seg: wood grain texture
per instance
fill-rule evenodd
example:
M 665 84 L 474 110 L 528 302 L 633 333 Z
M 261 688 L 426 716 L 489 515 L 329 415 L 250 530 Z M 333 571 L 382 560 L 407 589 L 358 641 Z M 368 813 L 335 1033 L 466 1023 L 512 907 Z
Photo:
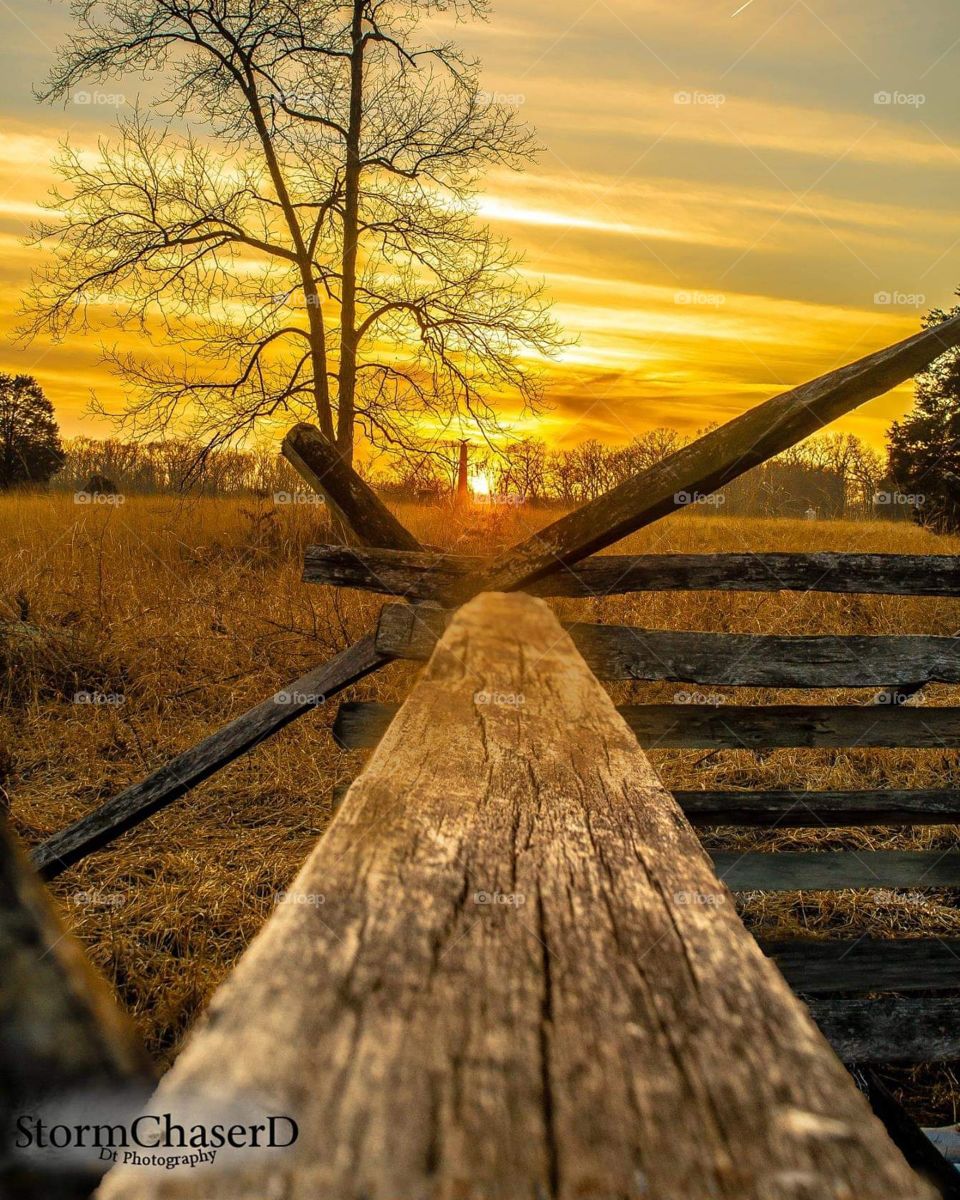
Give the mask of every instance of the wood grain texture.
M 537 532 L 523 543 L 503 553 L 477 577 L 473 576 L 452 588 L 451 597 L 458 601 L 481 590 L 514 591 L 596 552 L 685 505 L 691 497 L 712 493 L 733 479 L 807 437 L 863 403 L 904 382 L 960 342 L 960 320 L 958 316 L 771 399 L 696 440 L 658 464 L 627 479 L 617 487 Z
M 645 749 L 722 748 L 755 750 L 782 748 L 960 748 L 960 707 L 928 707 L 784 705 L 756 706 L 717 705 L 628 705 L 619 709 Z
M 804 995 L 841 994 L 859 994 L 887 991 L 909 993 L 960 989 L 960 941 L 940 938 L 869 939 L 868 938 L 827 940 L 809 939 L 784 942 L 760 942 L 765 954 L 773 958 L 785 978 L 796 991 Z
M 960 823 L 960 790 L 917 790 L 877 791 L 674 791 L 673 796 L 694 826 L 728 825 L 775 826 L 781 828 L 814 828 L 877 825 L 949 824 Z
M 932 1194 L 907 1168 L 805 1011 L 742 925 L 700 845 L 611 703 L 542 602 L 523 596 L 484 596 L 463 608 L 383 741 L 278 909 L 212 1003 L 209 1014 L 163 1082 L 154 1103 L 171 1112 L 205 1091 L 265 1096 L 301 1123 L 297 1153 L 268 1165 L 255 1157 L 242 1172 L 157 1176 L 121 1169 L 108 1175 L 99 1200 L 181 1197 L 304 1200 L 607 1200 L 724 1200 L 891 1200 Z M 523 704 L 482 704 L 479 693 L 524 695 Z M 323 895 L 321 907 L 295 899 Z
M 32 862 L 43 878 L 52 878 L 185 794 L 190 789 L 318 704 L 383 665 L 388 659 L 376 652 L 372 637 L 367 637 L 250 709 L 218 731 L 172 759 L 143 780 L 131 786 L 32 850 Z
M 759 553 L 608 555 L 589 557 L 531 583 L 524 590 L 539 596 L 592 597 L 644 591 L 796 591 L 931 596 L 960 596 L 960 555 L 935 555 L 814 553 Z M 323 545 L 306 547 L 304 581 L 367 590 L 409 599 L 440 600 L 465 577 L 481 574 L 488 560 L 476 557 Z
M 908 852 L 900 851 L 834 851 L 820 852 L 710 852 L 714 867 L 720 879 L 734 892 L 755 891 L 833 890 L 853 888 L 960 888 L 960 852 L 937 850 Z
M 882 706 L 768 705 L 623 705 L 618 709 L 642 746 L 647 750 L 680 749 L 870 748 L 960 748 L 960 707 L 901 708 Z M 364 749 L 376 746 L 396 712 L 396 706 L 377 702 L 351 702 L 341 704 L 333 728 L 334 738 L 343 749 Z
M 398 550 L 418 551 L 422 549 L 420 543 L 402 524 L 361 477 L 342 457 L 337 448 L 312 425 L 299 423 L 287 433 L 282 445 L 282 453 L 313 490 L 324 496 L 333 511 L 362 544 Z
M 812 1000 L 809 1006 L 812 1017 L 839 1057 L 846 1063 L 925 1063 L 960 1059 L 960 997 L 908 997 L 886 996 L 869 999 L 831 999 Z
M 0 1194 L 19 1200 L 63 1200 L 88 1196 L 97 1177 L 58 1162 L 56 1174 L 37 1173 L 25 1155 L 7 1151 L 16 1120 L 25 1114 L 48 1113 L 75 1090 L 112 1092 L 129 1091 L 146 1093 L 154 1077 L 153 1068 L 130 1023 L 119 1010 L 107 984 L 93 968 L 78 942 L 67 932 L 47 892 L 34 873 L 4 819 L 0 818 L 0 1093 L 0 1127 L 3 1131 L 0 1158 Z M 50 1154 L 40 1166 L 52 1167 Z
M 960 638 L 937 636 L 771 636 L 648 629 L 630 626 L 577 622 L 564 625 L 592 671 L 600 680 L 672 681 L 714 686 L 829 688 L 884 687 L 893 683 L 960 682 Z M 451 615 L 449 610 L 415 608 L 408 604 L 390 604 L 381 609 L 376 636 L 377 650 L 393 657 L 424 661 L 430 656 Z

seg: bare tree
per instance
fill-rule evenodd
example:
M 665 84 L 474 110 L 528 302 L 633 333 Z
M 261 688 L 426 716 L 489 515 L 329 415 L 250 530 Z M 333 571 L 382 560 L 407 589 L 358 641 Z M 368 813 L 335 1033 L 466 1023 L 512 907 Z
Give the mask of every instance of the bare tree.
M 497 461 L 497 488 L 500 493 L 535 502 L 546 496 L 548 463 L 547 447 L 541 439 L 525 438 L 507 445 Z
M 537 378 L 524 364 L 550 353 L 559 341 L 540 287 L 524 280 L 516 253 L 474 220 L 474 197 L 483 170 L 493 164 L 520 167 L 533 153 L 530 131 L 478 89 L 477 64 L 428 36 L 430 20 L 438 12 L 458 19 L 485 15 L 483 0 L 75 0 L 76 30 L 39 96 L 67 100 L 78 87 L 117 77 L 157 77 L 167 84 L 148 114 L 137 105 L 100 147 L 98 162 L 65 145 L 58 163 L 62 182 L 50 199 L 56 215 L 36 227 L 35 240 L 58 251 L 30 294 L 26 332 L 63 336 L 78 327 L 97 327 L 108 309 L 113 323 L 177 349 L 175 354 L 131 354 L 107 347 L 107 358 L 135 386 L 125 414 L 129 429 L 152 436 L 187 420 L 190 434 L 210 448 L 234 438 L 260 419 L 285 412 L 314 421 L 350 461 L 358 426 L 374 444 L 408 449 L 464 420 L 486 431 L 496 426 L 495 398 L 513 390 L 527 410 L 539 401 Z

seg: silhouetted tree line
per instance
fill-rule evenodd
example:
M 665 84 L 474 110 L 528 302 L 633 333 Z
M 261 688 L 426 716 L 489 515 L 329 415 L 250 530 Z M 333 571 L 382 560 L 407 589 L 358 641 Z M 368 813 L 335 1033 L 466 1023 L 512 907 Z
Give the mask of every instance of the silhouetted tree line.
M 117 491 L 127 494 L 156 494 L 180 492 L 212 496 L 245 495 L 268 496 L 304 490 L 305 486 L 296 473 L 274 448 L 243 450 L 224 448 L 210 453 L 198 462 L 198 444 L 189 440 L 169 440 L 147 443 L 78 437 L 64 441 L 64 465 L 51 482 L 54 490 L 85 491 L 92 480 L 108 481 Z
M 884 517 L 909 515 L 884 502 L 886 471 L 881 457 L 854 435 L 833 434 L 814 438 L 733 481 L 714 499 L 691 496 L 688 503 L 705 513 L 733 515 L 842 517 L 875 515 Z M 471 459 L 472 474 L 483 479 L 494 501 L 517 501 L 540 505 L 575 506 L 599 496 L 632 475 L 668 458 L 690 440 L 670 428 L 653 428 L 625 446 L 611 447 L 592 439 L 571 448 L 552 450 L 540 439 L 522 439 L 495 451 L 474 449 Z M 456 470 L 456 456 L 434 453 L 409 456 L 393 464 L 382 489 L 400 498 L 440 501 L 451 493 Z
M 196 444 L 187 440 L 140 443 L 79 437 L 65 441 L 63 466 L 51 483 L 57 490 L 82 491 L 95 476 L 107 479 L 120 491 L 130 494 L 154 494 L 185 491 L 209 496 L 256 495 L 265 497 L 304 490 L 305 485 L 273 447 L 242 450 L 224 448 L 208 454 L 198 469 Z M 897 506 L 883 503 L 885 472 L 881 457 L 852 435 L 829 435 L 813 439 L 727 485 L 715 501 L 691 496 L 690 505 L 701 512 L 729 515 L 802 516 L 812 512 L 822 518 L 864 515 L 909 516 Z M 659 427 L 644 434 L 625 446 L 611 447 L 592 439 L 571 448 L 552 450 L 541 439 L 521 439 L 496 450 L 474 448 L 470 458 L 471 475 L 485 479 L 492 501 L 573 507 L 599 496 L 632 475 L 662 461 L 684 445 L 686 440 L 674 430 Z M 370 474 L 381 491 L 396 498 L 440 503 L 451 496 L 456 475 L 456 455 L 452 452 L 410 455 Z

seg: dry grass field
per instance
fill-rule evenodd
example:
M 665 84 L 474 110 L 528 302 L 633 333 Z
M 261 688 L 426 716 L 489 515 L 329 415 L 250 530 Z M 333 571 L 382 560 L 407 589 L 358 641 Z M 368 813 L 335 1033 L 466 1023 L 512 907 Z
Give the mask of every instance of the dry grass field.
M 305 585 L 300 580 L 303 546 L 325 538 L 323 508 L 235 500 L 130 498 L 122 506 L 78 506 L 70 496 L 0 497 L 0 783 L 19 833 L 30 844 L 42 839 L 364 633 L 382 601 L 376 596 Z M 339 753 L 329 734 L 335 702 L 302 720 L 52 885 L 70 925 L 114 985 L 157 1057 L 167 1062 L 207 998 L 254 934 L 330 819 L 334 787 L 357 774 L 360 756 Z M 960 602 L 892 597 L 718 593 L 644 595 L 562 603 L 563 616 L 643 625 L 733 632 L 956 633 L 960 628 Z M 759 757 L 743 752 L 653 752 L 652 757 L 668 786 L 688 788 L 833 788 L 960 786 L 960 755 L 946 751 L 783 751 Z M 731 519 L 685 513 L 659 523 L 615 548 L 621 551 L 824 550 L 947 553 L 960 551 L 960 539 L 939 538 L 906 524 Z M 747 920 L 771 935 L 942 934 L 960 938 L 959 894 L 874 891 L 747 897 L 742 906 Z M 406 508 L 400 515 L 423 540 L 475 554 L 492 552 L 548 521 L 553 514 L 505 506 L 456 514 L 448 509 Z M 875 829 L 765 833 L 719 830 L 710 834 L 711 844 L 744 847 L 930 848 L 955 844 L 956 827 L 929 827 L 897 832 Z M 906 1088 L 917 1116 L 942 1124 L 960 1118 L 960 1082 L 949 1064 L 887 1075 Z M 352 690 L 352 698 L 398 699 L 414 668 L 398 663 Z M 618 685 L 617 698 L 669 700 L 677 685 Z M 843 693 L 780 693 L 778 699 L 839 701 Z M 949 687 L 928 688 L 925 703 L 960 702 Z M 96 693 L 108 703 L 77 703 L 76 693 Z M 750 692 L 743 701 L 775 698 L 773 693 Z

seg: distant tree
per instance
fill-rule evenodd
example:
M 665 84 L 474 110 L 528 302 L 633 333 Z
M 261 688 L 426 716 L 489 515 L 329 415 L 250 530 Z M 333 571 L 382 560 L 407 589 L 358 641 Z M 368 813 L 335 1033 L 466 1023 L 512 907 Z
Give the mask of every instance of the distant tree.
M 547 447 L 541 439 L 527 438 L 509 444 L 504 448 L 497 461 L 497 490 L 502 494 L 515 496 L 525 500 L 536 501 L 544 497 L 547 489 Z
M 898 494 L 917 499 L 909 506 L 916 520 L 940 532 L 950 532 L 960 530 L 960 352 L 952 349 L 936 360 L 928 370 L 917 376 L 914 409 L 901 420 L 893 423 L 888 434 L 888 454 L 889 474 Z M 960 305 L 947 312 L 933 309 L 924 319 L 924 326 L 928 327 L 960 314 Z
M 377 446 L 420 449 L 425 429 L 497 425 L 494 399 L 513 392 L 528 409 L 540 396 L 534 363 L 559 342 L 539 285 L 524 274 L 516 254 L 474 218 L 474 195 L 486 167 L 522 167 L 535 147 L 514 111 L 480 90 L 477 65 L 449 43 L 433 42 L 430 19 L 484 16 L 486 0 L 259 0 L 255 4 L 204 0 L 74 0 L 78 31 L 69 39 L 41 94 L 52 101 L 110 77 L 160 79 L 154 119 L 135 108 L 94 156 L 66 146 L 57 166 L 63 183 L 51 198 L 52 218 L 36 226 L 36 241 L 57 250 L 36 282 L 25 332 L 62 336 L 87 323 L 106 321 L 171 347 L 168 355 L 104 352 L 128 383 L 128 429 L 156 437 L 186 422 L 194 437 L 212 448 L 245 433 L 261 418 L 310 419 L 351 460 L 358 428 Z
M 63 466 L 64 454 L 52 404 L 46 397 L 35 379 L 29 376 L 0 374 L 0 490 L 27 483 L 44 483 Z

